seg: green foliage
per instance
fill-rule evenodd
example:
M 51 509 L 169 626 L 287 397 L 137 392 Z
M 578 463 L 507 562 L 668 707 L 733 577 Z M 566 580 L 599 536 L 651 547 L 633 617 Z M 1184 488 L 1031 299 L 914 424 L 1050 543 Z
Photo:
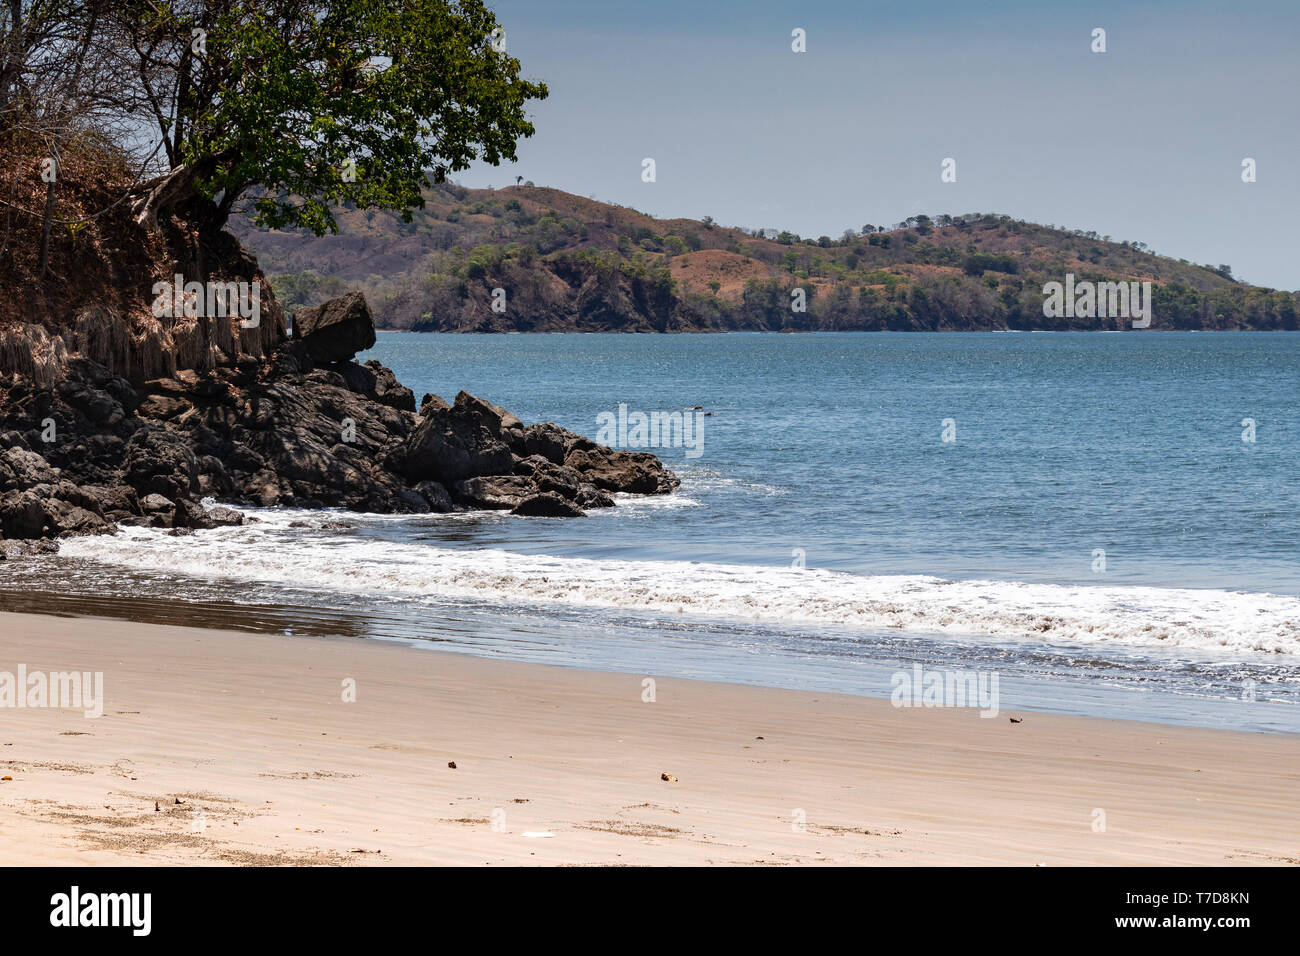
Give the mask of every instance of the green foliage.
M 534 133 L 525 111 L 528 101 L 546 97 L 546 86 L 521 79 L 519 61 L 494 49 L 490 41 L 497 22 L 480 0 L 410 0 L 396 5 L 386 0 L 229 0 L 197 7 L 186 0 L 159 0 L 138 6 L 143 34 L 189 36 L 191 28 L 206 29 L 206 51 L 190 65 L 174 133 L 176 158 L 197 172 L 196 190 L 210 197 L 222 192 L 225 205 L 251 187 L 260 187 L 255 206 L 258 223 L 272 228 L 301 227 L 319 235 L 337 228 L 331 207 L 343 203 L 408 211 L 422 206 L 421 187 L 481 160 L 493 164 L 516 159 L 516 140 Z
M 335 276 L 323 276 L 310 269 L 296 274 L 282 274 L 269 276 L 268 280 L 276 297 L 288 312 L 292 312 L 301 307 L 315 305 L 342 294 L 346 291 L 346 284 Z
M 963 263 L 963 271 L 970 276 L 980 276 L 986 271 L 994 271 L 1013 274 L 1017 272 L 1018 268 L 1015 259 L 1008 255 L 996 255 L 984 253 L 975 253 L 966 257 Z

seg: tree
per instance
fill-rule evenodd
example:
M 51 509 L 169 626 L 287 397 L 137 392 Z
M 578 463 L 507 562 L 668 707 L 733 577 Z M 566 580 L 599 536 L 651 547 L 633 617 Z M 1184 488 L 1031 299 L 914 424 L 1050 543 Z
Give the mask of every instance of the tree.
M 547 97 L 546 86 L 519 78 L 520 63 L 498 47 L 496 18 L 477 0 L 261 0 L 121 0 L 113 18 L 116 45 L 133 61 L 166 155 L 167 170 L 141 187 L 134 209 L 140 223 L 152 224 L 167 210 L 190 202 L 200 207 L 204 226 L 220 228 L 236 202 L 253 190 L 257 223 L 268 227 L 304 227 L 318 234 L 337 229 L 330 206 L 349 200 L 358 206 L 400 209 L 408 222 L 410 209 L 424 206 L 420 190 L 479 159 L 495 165 L 516 159 L 516 140 L 534 133 L 525 111 L 528 101 Z
M 144 101 L 130 90 L 129 79 L 112 45 L 105 41 L 114 0 L 7 0 L 0 8 L 0 144 L 26 159 L 40 163 L 45 196 L 42 214 L 7 202 L 5 238 L 0 250 L 7 244 L 14 210 L 42 219 L 38 273 L 43 276 L 48 269 L 51 228 L 55 222 L 70 226 L 78 223 L 55 219 L 57 192 L 67 151 L 129 158 L 133 150 L 122 145 Z

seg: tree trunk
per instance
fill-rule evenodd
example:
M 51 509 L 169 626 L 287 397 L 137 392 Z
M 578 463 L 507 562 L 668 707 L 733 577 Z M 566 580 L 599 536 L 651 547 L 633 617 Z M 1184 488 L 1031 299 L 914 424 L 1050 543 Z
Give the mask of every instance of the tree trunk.
M 194 196 L 195 169 L 188 164 L 184 164 L 157 178 L 142 185 L 148 192 L 133 203 L 133 211 L 137 223 L 151 230 L 155 230 L 158 225 L 158 216 L 161 212 Z
M 55 208 L 55 188 L 59 173 L 60 160 L 57 133 L 53 141 L 51 158 L 53 162 L 52 176 L 47 185 L 47 192 L 43 226 L 38 275 L 44 278 L 48 269 L 50 238 L 51 234 L 52 220 Z
M 17 85 L 21 82 L 24 65 L 24 26 L 21 0 L 9 0 L 8 5 L 10 13 L 10 48 L 5 50 L 0 65 L 0 108 L 8 106 L 10 84 Z

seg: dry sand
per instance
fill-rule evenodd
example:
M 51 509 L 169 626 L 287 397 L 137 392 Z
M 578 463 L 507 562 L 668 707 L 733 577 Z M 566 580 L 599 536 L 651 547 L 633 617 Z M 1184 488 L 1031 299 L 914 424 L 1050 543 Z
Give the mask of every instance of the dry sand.
M 974 710 L 895 709 L 886 700 L 658 678 L 654 703 L 643 702 L 642 675 L 620 675 L 480 659 L 358 639 L 267 636 L 96 619 L 4 614 L 0 616 L 0 671 L 103 671 L 106 705 L 98 720 L 70 710 L 0 708 L 0 785 L 0 859 L 9 864 L 598 864 L 1294 864 L 1300 861 L 1300 743 L 1295 736 L 1242 733 L 1031 713 L 982 720 Z M 343 680 L 356 680 L 356 702 L 343 702 Z M 1094 829 L 1097 809 L 1105 812 L 1104 833 Z

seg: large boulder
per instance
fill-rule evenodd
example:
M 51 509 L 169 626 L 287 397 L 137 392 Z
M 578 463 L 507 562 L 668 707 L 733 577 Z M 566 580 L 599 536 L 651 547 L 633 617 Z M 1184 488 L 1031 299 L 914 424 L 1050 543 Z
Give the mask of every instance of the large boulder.
M 474 477 L 489 475 L 507 475 L 513 470 L 514 458 L 509 448 L 489 431 L 476 417 L 457 414 L 454 408 L 443 411 L 433 411 L 425 416 L 407 441 L 402 466 L 405 475 L 413 481 L 432 480 L 446 485 Z
M 0 452 L 0 490 L 23 490 L 41 483 L 50 483 L 58 480 L 59 469 L 53 468 L 40 454 L 18 447 L 12 447 Z
M 573 435 L 553 423 L 547 422 L 527 426 L 523 428 L 511 447 L 520 457 L 540 456 L 557 465 L 564 464 L 567 444 Z
M 414 412 L 416 408 L 414 393 L 398 382 L 393 372 L 373 359 L 362 365 L 352 362 L 341 364 L 335 369 L 348 389 L 395 409 Z
M 46 501 L 33 491 L 10 491 L 0 498 L 0 536 L 7 539 L 17 539 L 38 538 L 52 535 L 54 522 Z
M 680 480 L 652 454 L 611 449 L 585 439 L 577 439 L 569 443 L 564 464 L 582 474 L 584 480 L 603 490 L 639 494 L 667 494 L 680 484 Z
M 422 417 L 435 411 L 446 410 L 450 408 L 447 402 L 439 396 L 432 393 L 426 393 L 423 397 L 420 404 L 419 413 Z
M 583 511 L 573 503 L 554 493 L 545 492 L 522 499 L 512 510 L 511 514 L 534 517 L 579 517 L 584 515 Z
M 590 508 L 603 508 L 615 506 L 615 501 L 607 494 L 599 489 L 595 485 L 588 483 L 582 483 L 579 488 L 575 501 L 578 506 L 585 509 Z
M 456 397 L 451 410 L 460 417 L 472 420 L 482 425 L 495 437 L 499 438 L 509 432 L 522 431 L 523 427 L 522 422 L 516 416 L 502 408 L 476 397 L 462 390 Z
M 176 503 L 172 527 L 199 530 L 210 529 L 225 526 L 237 526 L 244 524 L 244 516 L 239 512 L 229 508 L 219 507 L 208 509 L 196 502 L 184 500 Z
M 558 465 L 537 454 L 517 461 L 513 473 L 531 478 L 541 491 L 553 493 L 567 499 L 576 499 L 583 481 L 582 475 L 574 469 L 564 465 Z
M 174 500 L 198 491 L 198 460 L 186 436 L 151 424 L 138 429 L 127 443 L 123 463 L 125 481 L 142 495 L 159 494 Z
M 25 539 L 107 533 L 114 530 L 111 524 L 100 515 L 82 506 L 90 503 L 71 485 L 50 486 L 41 484 L 30 490 L 8 492 L 0 500 L 0 535 L 8 539 Z M 57 495 L 61 493 L 77 500 L 70 501 Z
M 363 293 L 354 291 L 314 307 L 300 309 L 293 316 L 292 338 L 303 342 L 310 357 L 316 362 L 322 364 L 350 361 L 356 353 L 373 347 L 376 340 L 373 318 Z
M 413 490 L 424 498 L 429 510 L 441 513 L 449 512 L 455 510 L 455 505 L 447 489 L 440 483 L 432 481 L 421 481 L 414 486 Z
M 507 510 L 516 508 L 525 500 L 537 496 L 539 491 L 536 485 L 527 477 L 514 475 L 500 475 L 496 476 L 477 477 L 453 483 L 450 488 L 453 497 L 460 503 L 472 509 L 484 509 Z

